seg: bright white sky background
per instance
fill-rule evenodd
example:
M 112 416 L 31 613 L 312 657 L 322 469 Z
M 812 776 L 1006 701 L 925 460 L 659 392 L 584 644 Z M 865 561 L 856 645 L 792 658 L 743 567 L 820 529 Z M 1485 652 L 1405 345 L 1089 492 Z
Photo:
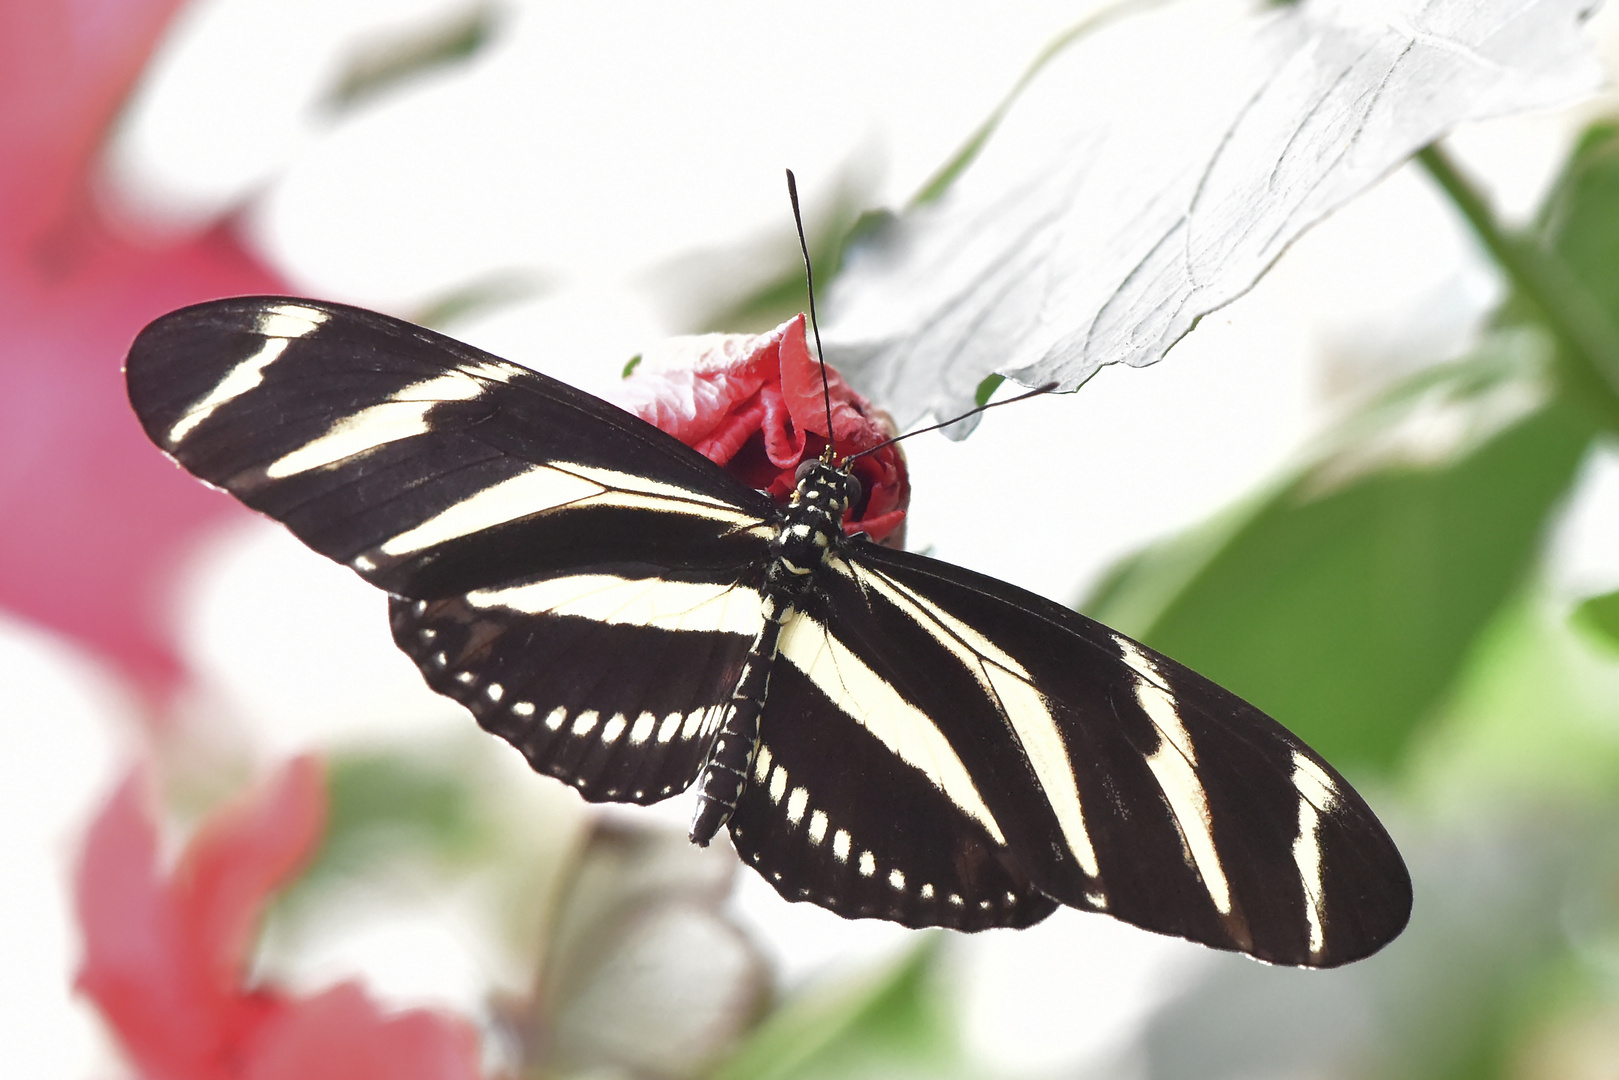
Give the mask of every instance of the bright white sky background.
M 531 297 L 445 328 L 470 342 L 593 390 L 609 385 L 626 358 L 662 336 L 691 329 L 694 294 L 737 292 L 796 258 L 781 170 L 796 169 L 813 226 L 843 190 L 865 205 L 900 205 L 963 142 L 1047 41 L 1085 12 L 1066 1 L 790 4 L 773 2 L 526 4 L 507 9 L 500 39 L 474 64 L 432 75 L 331 122 L 313 108 L 354 45 L 461 10 L 439 0 L 206 0 L 184 16 L 115 145 L 112 196 L 183 227 L 252 197 L 251 235 L 298 289 L 403 314 L 495 273 L 536 283 Z M 1281 472 L 1330 419 L 1413 365 L 1454 356 L 1500 288 L 1459 223 L 1421 175 L 1405 168 L 1303 238 L 1251 294 L 1209 317 L 1158 366 L 1105 369 L 1079 393 L 994 411 L 964 444 L 927 435 L 907 444 L 915 491 L 908 543 L 1062 600 L 1076 600 L 1117 557 L 1203 518 Z M 267 524 L 221 536 L 198 565 L 180 617 L 213 701 L 237 713 L 268 756 L 411 728 L 437 732 L 469 720 L 430 692 L 388 639 L 381 596 Z M 76 835 L 117 769 L 125 718 L 119 689 L 66 646 L 26 626 L 0 623 L 0 683 L 39 690 L 0 730 L 0 816 L 0 862 L 27 887 L 0 894 L 0 1012 L 17 1036 L 0 1039 L 0 1074 L 74 1077 L 107 1074 L 93 1024 L 66 994 L 75 948 L 64 887 Z M 1030 932 L 980 934 L 964 946 L 970 1039 L 997 1066 L 1040 1072 L 1121 1046 L 1167 981 L 1205 951 L 1067 911 Z M 329 958 L 332 971 L 359 968 L 389 1001 L 444 1001 L 473 1011 L 488 959 L 431 913 L 405 911 Z M 1511 218 L 1528 214 L 1580 126 L 1614 97 L 1573 110 L 1473 125 L 1450 142 Z M 737 903 L 792 980 L 890 946 L 904 931 L 785 903 L 747 873 Z M 1619 521 L 1619 469 L 1597 466 L 1561 558 L 1584 585 L 1619 586 L 1619 572 L 1579 538 Z M 1588 31 L 1610 55 L 1619 37 L 1601 14 Z M 666 818 L 684 829 L 683 801 Z

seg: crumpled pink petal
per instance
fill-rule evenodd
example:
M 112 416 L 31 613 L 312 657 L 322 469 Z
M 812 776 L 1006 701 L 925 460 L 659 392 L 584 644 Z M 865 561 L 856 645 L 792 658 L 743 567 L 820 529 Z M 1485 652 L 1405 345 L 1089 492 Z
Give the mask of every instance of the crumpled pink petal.
M 77 908 L 85 946 L 78 987 L 95 1002 L 137 1069 L 150 1080 L 225 1080 L 292 1077 L 410 1080 L 466 1080 L 478 1076 L 478 1032 L 460 1018 L 419 1010 L 386 1017 L 356 985 L 344 984 L 307 999 L 247 984 L 258 923 L 274 894 L 298 873 L 319 847 L 327 807 L 320 766 L 310 757 L 294 760 L 265 784 L 209 816 L 166 874 L 160 864 L 156 826 L 146 804 L 145 786 L 139 773 L 126 779 L 90 828 L 77 881 Z
M 745 482 L 784 502 L 794 487 L 796 469 L 802 461 L 818 456 L 828 443 L 827 398 L 829 394 L 835 448 L 841 459 L 877 446 L 893 436 L 892 420 L 857 393 L 829 366 L 823 393 L 822 372 L 808 346 L 803 314 L 761 335 L 710 335 L 672 340 L 635 369 L 616 396 L 623 406 L 723 466 Z M 866 495 L 845 521 L 845 529 L 897 544 L 910 494 L 903 456 L 895 445 L 858 459 L 853 466 Z
M 0 0 L 0 199 L 0 552 L 0 607 L 81 640 L 116 662 L 143 688 L 159 699 L 177 684 L 181 672 L 162 607 L 167 581 L 202 528 L 243 511 L 229 499 L 192 481 L 152 448 L 128 408 L 120 368 L 131 339 L 147 321 L 180 305 L 229 294 L 288 291 L 280 279 L 246 252 L 228 225 L 179 239 L 136 241 L 107 221 L 91 192 L 101 140 L 171 17 L 179 0 Z

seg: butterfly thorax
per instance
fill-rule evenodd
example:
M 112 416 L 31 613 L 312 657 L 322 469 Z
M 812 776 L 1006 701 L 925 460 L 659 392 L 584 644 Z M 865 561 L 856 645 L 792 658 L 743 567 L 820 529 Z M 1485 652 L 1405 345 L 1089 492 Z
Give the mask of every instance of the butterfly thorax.
M 800 592 L 843 539 L 843 518 L 851 503 L 855 481 L 851 474 L 820 460 L 811 459 L 800 467 L 797 486 L 786 509 L 782 513 L 777 534 L 772 544 L 772 559 L 769 571 L 771 589 L 792 596 Z

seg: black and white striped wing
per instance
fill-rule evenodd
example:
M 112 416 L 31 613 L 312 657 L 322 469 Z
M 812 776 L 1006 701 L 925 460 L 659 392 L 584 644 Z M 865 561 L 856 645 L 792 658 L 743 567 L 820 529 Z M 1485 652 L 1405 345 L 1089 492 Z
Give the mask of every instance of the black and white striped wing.
M 731 824 L 737 849 L 788 899 L 811 899 L 840 913 L 967 929 L 1034 922 L 1060 903 L 1107 914 L 1144 928 L 1286 964 L 1333 966 L 1370 954 L 1398 933 L 1410 914 L 1410 879 L 1390 838 L 1357 793 L 1308 747 L 1258 710 L 1182 666 L 1060 605 L 958 567 L 865 544 L 834 564 L 819 601 L 785 627 L 764 716 L 755 775 Z
M 126 371 L 130 399 L 149 437 L 190 471 L 285 524 L 305 543 L 392 594 L 394 636 L 435 688 L 467 704 L 484 726 L 518 744 L 536 768 L 575 783 L 588 798 L 651 801 L 690 783 L 703 761 L 707 739 L 762 619 L 758 589 L 771 535 L 772 503 L 676 440 L 597 398 L 428 330 L 371 312 L 304 300 L 242 297 L 179 310 L 149 325 L 132 345 Z
M 750 586 L 678 581 L 662 575 L 633 578 L 587 570 L 436 601 L 393 598 L 390 613 L 395 641 L 418 665 L 432 689 L 464 704 L 486 730 L 503 737 L 522 751 L 535 770 L 573 784 L 588 800 L 652 803 L 684 790 L 697 776 L 736 684 L 751 641 L 762 621 L 759 596 Z

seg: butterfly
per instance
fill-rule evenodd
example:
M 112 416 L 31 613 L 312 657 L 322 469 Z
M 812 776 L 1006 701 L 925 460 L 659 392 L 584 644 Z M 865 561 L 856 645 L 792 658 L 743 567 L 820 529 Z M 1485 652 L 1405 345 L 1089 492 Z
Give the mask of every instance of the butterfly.
M 310 300 L 253 296 L 190 306 L 156 320 L 135 339 L 125 368 L 130 402 L 150 438 L 187 470 L 286 525 L 303 542 L 389 593 L 392 636 L 432 686 L 587 800 L 652 804 L 697 784 L 696 843 L 728 831 L 737 854 L 788 900 L 813 902 L 843 915 L 965 930 L 1033 925 L 1062 904 L 1279 964 L 1331 967 L 1369 955 L 1400 933 L 1410 915 L 1411 881 L 1394 843 L 1360 795 L 1327 763 L 1272 718 L 1184 666 L 1064 606 L 976 572 L 844 534 L 841 522 L 861 497 L 846 461 L 806 460 L 786 508 L 649 424 L 598 398 L 439 334 L 371 311 Z

